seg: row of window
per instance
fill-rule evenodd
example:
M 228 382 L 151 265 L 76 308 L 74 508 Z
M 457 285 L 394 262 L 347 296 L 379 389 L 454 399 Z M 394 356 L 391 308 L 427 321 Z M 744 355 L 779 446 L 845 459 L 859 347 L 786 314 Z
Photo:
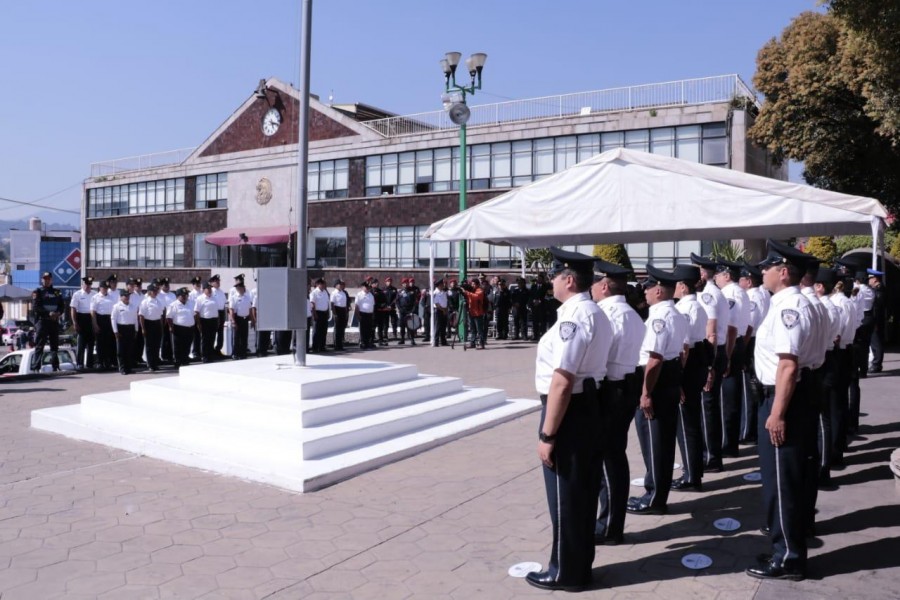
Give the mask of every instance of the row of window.
M 308 163 L 308 180 L 307 187 L 309 200 L 344 198 L 349 196 L 349 159 L 344 159 Z
M 227 184 L 227 173 L 221 173 L 217 174 L 201 175 L 196 177 L 196 208 L 200 209 L 213 208 L 226 208 L 228 195 Z
M 430 241 L 420 239 L 429 226 L 402 226 L 398 227 L 371 227 L 365 229 L 365 266 L 373 268 L 427 268 L 429 265 Z M 512 268 L 519 264 L 520 256 L 517 248 L 506 246 L 495 246 L 476 241 L 469 241 L 467 248 L 467 266 L 473 268 Z M 459 266 L 458 242 L 437 242 L 435 246 L 435 266 L 441 268 Z
M 100 238 L 88 240 L 88 267 L 103 268 L 129 267 L 146 268 L 158 267 L 163 268 L 184 267 L 184 235 L 171 235 L 169 236 L 146 236 L 115 238 Z
M 175 211 L 184 209 L 185 185 L 185 178 L 172 179 L 88 189 L 88 217 L 101 217 L 145 213 Z

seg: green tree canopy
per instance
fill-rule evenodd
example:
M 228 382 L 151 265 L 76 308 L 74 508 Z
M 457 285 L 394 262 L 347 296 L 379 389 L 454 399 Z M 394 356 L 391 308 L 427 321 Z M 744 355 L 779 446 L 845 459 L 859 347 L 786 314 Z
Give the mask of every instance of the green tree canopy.
M 805 252 L 818 258 L 824 267 L 832 266 L 837 255 L 837 246 L 833 238 L 829 236 L 810 236 L 807 241 L 804 248 Z
M 593 247 L 592 255 L 608 262 L 632 269 L 633 268 L 627 250 L 623 244 L 600 244 Z
M 829 190 L 877 198 L 895 213 L 900 209 L 900 147 L 895 146 L 862 93 L 858 81 L 861 66 L 856 51 L 848 48 L 855 43 L 845 22 L 830 14 L 806 12 L 795 18 L 778 39 L 771 39 L 758 53 L 754 86 L 765 95 L 765 102 L 756 121 L 749 132 L 751 138 L 771 151 L 776 160 L 788 158 L 804 162 L 804 178 L 809 184 Z

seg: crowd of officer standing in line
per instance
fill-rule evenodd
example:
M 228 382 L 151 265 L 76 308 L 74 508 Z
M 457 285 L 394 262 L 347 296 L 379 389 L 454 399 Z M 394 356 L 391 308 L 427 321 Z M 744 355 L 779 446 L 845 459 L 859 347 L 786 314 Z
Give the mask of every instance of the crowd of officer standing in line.
M 762 487 L 762 532 L 771 542 L 771 552 L 758 556 L 745 572 L 755 578 L 800 580 L 806 577 L 807 538 L 815 534 L 815 510 L 818 488 L 831 485 L 830 470 L 843 468 L 843 454 L 860 424 L 860 379 L 881 368 L 883 349 L 871 336 L 883 300 L 882 272 L 839 259 L 834 268 L 822 268 L 817 258 L 770 239 L 767 257 L 757 265 L 692 256 L 692 264 L 679 264 L 670 272 L 647 265 L 648 278 L 640 285 L 648 311 L 642 318 L 626 300 L 631 269 L 577 253 L 551 248 L 554 260 L 548 275 L 553 294 L 561 303 L 556 320 L 539 342 L 534 383 L 542 401 L 537 450 L 542 466 L 552 530 L 551 556 L 546 570 L 527 574 L 527 583 L 541 589 L 576 591 L 589 587 L 596 546 L 623 543 L 625 515 L 665 515 L 670 491 L 702 492 L 703 474 L 725 470 L 724 458 L 737 457 L 739 444 L 757 446 Z M 629 497 L 630 477 L 626 449 L 633 420 L 646 470 L 643 495 Z M 673 481 L 676 446 L 680 449 L 684 473 Z M 875 355 L 871 367 L 868 361 L 870 344 Z

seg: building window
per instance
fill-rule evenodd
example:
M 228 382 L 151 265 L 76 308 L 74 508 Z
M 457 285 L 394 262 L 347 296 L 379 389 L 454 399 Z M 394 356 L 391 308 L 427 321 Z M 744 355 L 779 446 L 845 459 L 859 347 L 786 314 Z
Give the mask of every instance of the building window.
M 365 266 L 369 268 L 425 268 L 429 266 L 430 241 L 422 238 L 428 226 L 401 226 L 399 227 L 371 227 L 365 229 Z M 520 257 L 518 249 L 510 246 L 494 246 L 481 242 L 469 241 L 467 255 L 468 268 L 520 268 Z M 459 263 L 457 242 L 437 242 L 435 246 L 435 267 L 440 268 L 457 268 Z
M 701 241 L 681 241 L 676 242 L 632 243 L 625 244 L 632 266 L 637 269 L 644 269 L 648 263 L 652 263 L 655 267 L 666 268 L 672 268 L 679 262 L 688 261 L 691 253 L 701 254 Z
M 184 266 L 184 235 L 174 235 L 172 236 L 141 236 L 122 238 L 96 238 L 88 240 L 88 267 L 99 268 L 133 267 L 142 268 L 171 268 Z
M 310 267 L 333 267 L 342 268 L 346 267 L 346 255 L 347 233 L 346 227 L 336 227 L 334 228 L 310 228 L 307 238 L 307 255 Z
M 201 175 L 196 177 L 196 209 L 227 208 L 227 173 Z
M 323 200 L 345 198 L 349 196 L 349 159 L 343 159 L 308 163 L 308 185 L 307 196 L 309 200 Z
M 104 217 L 146 213 L 179 211 L 184 209 L 184 178 L 171 179 L 88 189 L 88 217 Z

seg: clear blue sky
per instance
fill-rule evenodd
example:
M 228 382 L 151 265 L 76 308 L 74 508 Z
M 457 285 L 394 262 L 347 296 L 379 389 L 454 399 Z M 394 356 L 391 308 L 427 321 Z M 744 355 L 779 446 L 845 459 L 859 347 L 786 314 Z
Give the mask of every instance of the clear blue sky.
M 78 211 L 82 184 L 91 162 L 197 146 L 252 93 L 259 79 L 274 76 L 295 84 L 298 78 L 300 0 L 239 1 L 235 0 L 61 0 L 25 1 L 1 0 L 0 9 L 0 197 Z M 750 84 L 758 49 L 804 10 L 818 10 L 815 0 L 763 0 L 749 3 L 732 0 L 553 0 L 384 0 L 313 0 L 312 91 L 326 100 L 333 89 L 335 103 L 363 102 L 403 114 L 439 109 L 443 80 L 437 61 L 449 50 L 488 53 L 483 90 L 471 100 L 476 104 L 738 72 Z M 77 215 L 20 207 L 0 201 L 0 220 L 39 215 L 50 221 L 78 223 Z

